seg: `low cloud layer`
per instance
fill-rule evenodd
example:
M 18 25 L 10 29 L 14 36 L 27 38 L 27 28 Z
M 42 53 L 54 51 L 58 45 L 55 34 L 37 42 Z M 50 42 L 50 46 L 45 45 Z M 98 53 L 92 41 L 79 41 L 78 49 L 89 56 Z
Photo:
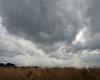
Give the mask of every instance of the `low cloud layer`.
M 0 62 L 4 62 L 5 63 L 10 62 L 14 63 L 18 65 L 25 65 L 25 66 L 29 65 L 47 67 L 52 67 L 59 66 L 57 67 L 71 66 L 75 66 L 79 67 L 84 66 L 100 66 L 99 63 L 100 59 L 100 43 L 100 37 L 99 39 L 100 33 L 100 26 L 99 28 L 100 14 L 99 8 L 100 6 L 100 1 L 96 0 L 86 0 L 82 1 L 78 0 L 49 0 L 9 0 L 0 0 Z

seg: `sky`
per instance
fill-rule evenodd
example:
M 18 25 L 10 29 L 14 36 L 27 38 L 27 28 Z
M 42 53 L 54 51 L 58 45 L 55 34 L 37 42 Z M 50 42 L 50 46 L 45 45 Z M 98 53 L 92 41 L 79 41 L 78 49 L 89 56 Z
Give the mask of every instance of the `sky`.
M 0 63 L 13 63 L 20 66 L 30 66 L 51 67 L 64 67 L 68 66 L 81 67 L 90 67 L 94 66 L 99 67 L 100 65 L 100 14 L 100 0 L 0 0 Z

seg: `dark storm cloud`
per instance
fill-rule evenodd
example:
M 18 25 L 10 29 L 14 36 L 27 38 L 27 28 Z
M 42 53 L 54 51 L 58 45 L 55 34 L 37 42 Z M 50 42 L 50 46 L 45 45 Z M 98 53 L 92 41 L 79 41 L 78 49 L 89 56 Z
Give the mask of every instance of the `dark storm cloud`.
M 53 67 L 56 66 L 60 66 L 60 67 L 68 65 L 74 66 L 87 65 L 97 65 L 99 64 L 100 50 L 99 52 L 100 46 L 100 23 L 100 9 L 99 11 L 100 5 L 100 1 L 98 0 L 48 0 L 0 0 L 0 20 L 1 18 L 0 22 L 0 62 L 6 62 L 8 61 L 13 62 L 20 65 L 30 65 L 49 66 Z
M 79 27 L 79 20 L 78 22 L 77 17 L 75 18 L 72 17 L 73 14 L 71 14 L 64 10 L 61 11 L 60 8 L 64 5 L 60 3 L 62 2 L 61 1 L 53 0 L 27 0 L 9 0 L 11 1 L 5 0 L 0 0 L 0 4 L 2 16 L 4 21 L 3 23 L 7 28 L 9 31 L 18 35 L 20 35 L 19 34 L 23 36 L 23 34 L 28 35 L 25 37 L 27 37 L 35 41 L 40 43 L 44 43 L 48 44 L 49 43 L 53 43 L 59 41 L 66 41 L 64 40 L 71 42 L 73 40 L 77 30 L 77 27 Z M 73 26 L 74 24 L 74 28 Z M 71 30 L 73 31 L 70 31 Z
M 91 33 L 91 34 L 87 41 L 87 45 L 85 47 L 88 49 L 93 49 L 91 50 L 96 49 L 100 49 L 100 43 L 99 45 L 100 41 L 100 36 L 99 38 L 100 34 L 100 1 L 98 0 L 90 0 L 90 4 L 89 2 L 90 5 L 88 9 L 87 8 L 86 17 L 88 17 L 90 20 L 88 28 L 89 26 Z

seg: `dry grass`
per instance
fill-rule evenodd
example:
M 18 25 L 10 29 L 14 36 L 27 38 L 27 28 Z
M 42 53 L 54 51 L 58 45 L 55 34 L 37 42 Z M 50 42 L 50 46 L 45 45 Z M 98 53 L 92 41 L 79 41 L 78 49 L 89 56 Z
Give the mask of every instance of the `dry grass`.
M 29 67 L 25 68 L 14 68 L 8 67 L 10 68 L 4 67 L 0 67 L 0 80 L 100 80 L 100 71 L 99 67 L 98 69 L 93 68 L 95 69 L 83 69 L 67 68 L 62 68 L 64 69 L 60 68 L 31 68 L 33 67 L 27 68 Z

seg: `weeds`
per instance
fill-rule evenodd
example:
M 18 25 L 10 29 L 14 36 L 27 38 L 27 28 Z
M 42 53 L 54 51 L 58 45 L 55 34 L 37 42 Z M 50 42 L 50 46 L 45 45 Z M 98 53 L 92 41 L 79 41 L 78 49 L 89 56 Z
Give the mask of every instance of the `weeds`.
M 0 67 L 0 80 L 100 80 L 100 70 L 98 67 L 97 69 L 95 68 L 89 69 L 91 68 L 87 69 L 84 69 L 86 68 L 82 69 L 68 68 L 62 68 L 64 69 L 60 68 L 43 68 L 45 69 L 41 68 L 30 68 L 32 67 L 28 68 L 9 68 L 11 67 L 7 68 L 8 67 L 4 68 L 6 67 Z

